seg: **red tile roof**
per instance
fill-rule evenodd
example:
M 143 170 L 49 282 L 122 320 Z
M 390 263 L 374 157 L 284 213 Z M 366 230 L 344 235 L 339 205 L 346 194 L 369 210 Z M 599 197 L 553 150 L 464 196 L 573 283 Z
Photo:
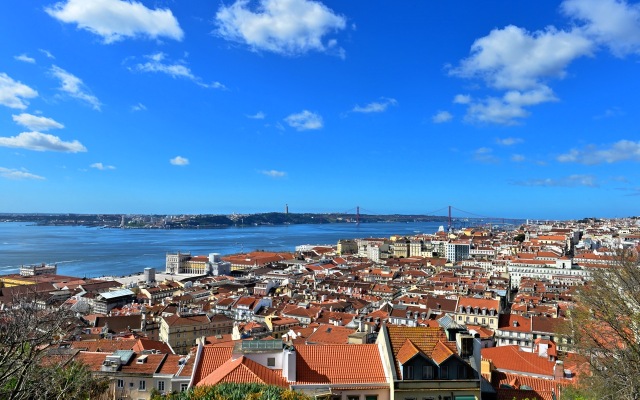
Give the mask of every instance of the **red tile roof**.
M 497 369 L 507 372 L 518 372 L 526 374 L 544 375 L 554 377 L 554 362 L 547 359 L 536 354 L 522 351 L 521 352 L 518 345 L 512 345 L 510 346 L 503 346 L 491 348 L 484 348 L 481 350 L 482 358 L 490 360 Z
M 296 384 L 363 384 L 374 383 L 387 384 L 385 375 L 380 352 L 377 344 L 365 344 L 359 345 L 354 344 L 350 345 L 295 345 L 297 371 Z
M 202 352 L 200 358 L 200 362 L 196 370 L 194 378 L 194 383 L 199 382 L 214 371 L 231 358 L 234 342 L 226 342 L 219 346 L 211 345 L 203 346 Z M 227 347 L 223 345 L 227 343 Z
M 235 360 L 228 360 L 213 372 L 197 383 L 196 386 L 209 385 L 214 385 L 223 382 L 250 383 L 257 383 L 281 386 L 289 389 L 289 385 L 279 372 L 270 369 L 248 358 L 242 356 Z

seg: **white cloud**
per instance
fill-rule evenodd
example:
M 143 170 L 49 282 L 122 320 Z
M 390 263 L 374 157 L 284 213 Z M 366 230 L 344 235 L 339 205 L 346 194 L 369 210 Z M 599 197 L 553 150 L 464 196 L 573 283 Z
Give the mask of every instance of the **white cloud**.
M 92 168 L 97 169 L 102 171 L 105 170 L 112 170 L 117 169 L 113 166 L 109 165 L 104 165 L 103 163 L 99 162 L 98 163 L 94 163 L 89 166 Z
M 79 141 L 75 140 L 71 142 L 65 142 L 58 137 L 53 135 L 36 132 L 22 132 L 18 136 L 10 137 L 0 137 L 0 146 L 14 148 L 21 148 L 38 151 L 53 151 L 73 153 L 81 152 L 85 152 L 88 150 Z
M 307 110 L 303 110 L 302 112 L 296 114 L 292 114 L 285 118 L 285 121 L 292 127 L 300 131 L 321 129 L 323 126 L 323 121 L 322 117 L 318 114 L 311 112 Z
M 513 125 L 517 124 L 519 120 L 529 116 L 530 112 L 524 108 L 546 102 L 558 101 L 551 89 L 543 85 L 535 89 L 521 92 L 522 91 L 513 90 L 506 92 L 502 98 L 490 97 L 480 100 L 474 100 L 469 103 L 465 119 L 471 122 L 492 123 L 506 125 Z
M 55 58 L 52 53 L 45 49 L 40 49 L 38 50 L 48 58 L 51 59 L 55 59 Z
M 26 113 L 22 113 L 18 115 L 11 115 L 14 122 L 27 128 L 34 131 L 46 131 L 50 129 L 60 129 L 64 128 L 64 125 L 50 118 L 38 116 Z
M 520 154 L 514 154 L 509 158 L 514 162 L 522 162 L 526 160 L 525 156 Z
M 264 112 L 260 111 L 259 110 L 256 114 L 252 115 L 247 115 L 247 118 L 253 119 L 257 119 L 260 120 L 265 119 L 266 115 Z
M 607 46 L 615 56 L 620 57 L 630 54 L 640 54 L 640 4 L 630 4 L 624 0 L 566 0 L 560 5 L 564 15 L 584 23 L 580 28 L 586 36 L 592 38 L 600 44 Z
M 503 146 L 510 146 L 524 142 L 522 138 L 518 138 L 508 137 L 506 138 L 500 138 L 496 139 L 496 143 Z
M 378 102 L 372 102 L 362 107 L 357 104 L 352 110 L 352 112 L 364 113 L 383 112 L 390 106 L 394 106 L 398 103 L 396 99 L 390 98 L 383 98 Z
M 532 179 L 512 182 L 512 184 L 520 186 L 530 186 L 553 187 L 576 187 L 580 186 L 591 187 L 597 187 L 598 185 L 594 176 L 590 175 L 581 175 L 577 174 L 575 175 L 571 175 L 567 177 L 557 178 Z
M 132 106 L 131 109 L 133 111 L 146 111 L 147 109 L 145 105 L 141 103 L 137 103 L 137 104 Z
M 174 78 L 183 78 L 191 81 L 202 87 L 220 89 L 226 89 L 225 85 L 219 82 L 205 83 L 203 81 L 199 76 L 194 75 L 190 69 L 183 60 L 176 62 L 165 62 L 166 54 L 160 52 L 145 56 L 150 60 L 144 63 L 139 63 L 135 65 L 135 69 L 142 72 L 164 73 Z
M 24 99 L 34 98 L 38 96 L 38 92 L 35 90 L 17 81 L 15 81 L 5 73 L 0 73 L 0 104 L 4 105 L 11 108 L 20 109 L 27 109 L 28 102 Z
M 565 69 L 570 62 L 579 57 L 591 55 L 594 43 L 577 31 L 563 31 L 550 27 L 543 31 L 538 31 L 531 33 L 521 28 L 511 25 L 501 29 L 494 29 L 486 36 L 475 41 L 472 46 L 470 57 L 461 61 L 459 67 L 451 70 L 449 74 L 467 78 L 481 78 L 491 87 L 499 89 L 511 89 L 524 90 L 538 87 L 543 80 L 550 78 L 563 78 L 566 74 Z
M 102 37 L 105 43 L 110 43 L 127 38 L 147 37 L 153 39 L 164 37 L 180 41 L 185 36 L 177 20 L 169 9 L 149 9 L 141 3 L 134 1 L 106 0 L 68 0 L 64 2 L 59 2 L 44 10 L 51 16 L 65 23 L 75 23 L 80 29 L 84 29 Z
M 451 121 L 453 119 L 453 115 L 450 113 L 446 111 L 439 111 L 432 117 L 432 121 L 435 123 L 442 123 Z
M 14 56 L 14 59 L 24 62 L 33 64 L 35 63 L 35 59 L 25 54 L 21 54 L 17 56 Z
M 498 163 L 499 159 L 493 155 L 493 149 L 485 147 L 482 147 L 475 150 L 473 154 L 474 160 L 483 163 L 491 164 Z
M 471 101 L 471 96 L 469 95 L 465 95 L 459 94 L 455 96 L 453 100 L 453 103 L 458 104 L 469 104 Z
M 74 75 L 59 67 L 53 65 L 51 68 L 51 73 L 60 80 L 61 87 L 58 89 L 66 93 L 70 96 L 85 102 L 91 105 L 93 109 L 100 111 L 101 109 L 101 104 L 97 97 L 89 93 L 82 80 Z
M 592 165 L 606 163 L 613 163 L 625 161 L 629 161 L 640 162 L 640 142 L 636 142 L 628 140 L 621 140 L 608 147 L 600 149 L 594 145 L 587 146 L 581 150 L 573 149 L 568 152 L 557 157 L 558 162 L 574 162 L 588 165 Z
M 593 41 L 584 35 L 578 27 L 569 31 L 559 30 L 553 27 L 548 27 L 544 30 L 530 32 L 516 26 L 511 25 L 501 29 L 494 29 L 486 36 L 476 40 L 471 47 L 470 56 L 460 62 L 458 67 L 450 69 L 450 75 L 466 78 L 480 79 L 490 88 L 506 92 L 501 97 L 491 96 L 481 100 L 473 100 L 469 95 L 457 95 L 454 99 L 454 103 L 468 105 L 466 120 L 470 121 L 508 125 L 514 125 L 531 114 L 527 108 L 541 103 L 558 101 L 553 91 L 546 83 L 550 79 L 563 79 L 566 75 L 566 68 L 574 60 L 580 57 L 592 55 L 595 45 Z
M 268 51 L 281 54 L 292 55 L 303 54 L 310 51 L 329 52 L 344 57 L 344 50 L 339 47 L 336 40 L 328 40 L 323 44 L 323 38 L 330 33 L 345 29 L 347 20 L 319 2 L 306 0 L 260 0 L 252 10 L 249 0 L 236 0 L 231 6 L 221 6 L 216 15 L 216 19 L 218 27 L 217 33 L 225 39 L 247 44 L 251 49 Z
M 189 160 L 186 158 L 179 156 L 177 156 L 169 160 L 172 165 L 181 166 L 185 166 L 189 164 Z
M 24 170 L 19 170 L 0 167 L 0 176 L 7 179 L 20 180 L 26 179 L 39 180 L 44 180 L 45 178 L 28 172 Z
M 286 176 L 286 172 L 282 171 L 274 170 L 260 170 L 262 171 L 258 171 L 262 174 L 272 178 L 281 178 L 285 176 Z

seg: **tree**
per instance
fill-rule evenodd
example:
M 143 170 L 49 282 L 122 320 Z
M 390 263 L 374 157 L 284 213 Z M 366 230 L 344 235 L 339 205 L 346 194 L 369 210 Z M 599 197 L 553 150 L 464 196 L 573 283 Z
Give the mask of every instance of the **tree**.
M 579 394 L 582 398 L 607 399 L 640 399 L 640 267 L 637 254 L 633 248 L 618 251 L 613 264 L 600 268 L 593 268 L 591 282 L 578 290 L 576 306 L 570 312 L 570 320 L 561 333 L 568 335 L 575 351 L 585 357 L 590 366 L 590 375 L 580 381 Z
M 97 398 L 108 389 L 105 382 L 94 378 L 85 366 L 70 361 L 69 357 L 46 357 L 49 348 L 57 345 L 65 335 L 75 328 L 75 318 L 70 310 L 49 305 L 43 296 L 28 287 L 12 288 L 13 298 L 11 304 L 0 305 L 0 399 L 60 399 Z
M 152 400 L 159 400 L 163 399 L 170 400 L 248 400 L 311 400 L 311 397 L 290 389 L 286 389 L 279 386 L 254 383 L 221 383 L 211 386 L 199 386 L 187 391 L 168 395 L 167 397 L 157 396 L 152 397 Z

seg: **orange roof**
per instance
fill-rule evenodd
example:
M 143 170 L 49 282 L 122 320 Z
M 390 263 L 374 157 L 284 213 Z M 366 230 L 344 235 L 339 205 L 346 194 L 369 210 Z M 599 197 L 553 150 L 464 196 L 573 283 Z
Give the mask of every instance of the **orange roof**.
M 405 343 L 401 347 L 396 356 L 397 361 L 402 364 L 404 364 L 411 359 L 416 355 L 420 353 L 420 351 L 413 343 L 410 339 L 406 339 Z
M 199 382 L 214 371 L 231 358 L 233 347 L 235 344 L 233 341 L 227 342 L 217 346 L 213 345 L 207 345 L 203 346 L 199 364 L 194 376 L 194 382 Z
M 196 386 L 209 385 L 214 385 L 223 382 L 250 383 L 257 383 L 281 386 L 285 388 L 289 388 L 289 384 L 279 373 L 264 366 L 248 358 L 243 356 L 235 360 L 230 359 L 202 380 L 198 382 Z
M 498 369 L 503 371 L 518 372 L 522 373 L 549 376 L 554 377 L 554 362 L 547 359 L 536 354 L 527 352 L 521 351 L 517 345 L 512 345 L 508 346 L 502 346 L 490 348 L 484 348 L 481 350 L 482 358 L 491 360 L 494 366 Z
M 453 355 L 456 354 L 449 346 L 445 345 L 442 341 L 438 341 L 431 354 L 431 358 L 439 365 Z
M 365 384 L 374 383 L 387 384 L 378 344 L 352 344 L 350 345 L 295 345 L 297 371 L 296 384 Z M 366 368 L 354 368 L 354 359 L 358 365 L 366 366 Z
M 307 337 L 307 343 L 324 344 L 348 344 L 348 336 L 356 332 L 356 329 L 343 327 L 344 326 L 337 326 L 324 324 Z

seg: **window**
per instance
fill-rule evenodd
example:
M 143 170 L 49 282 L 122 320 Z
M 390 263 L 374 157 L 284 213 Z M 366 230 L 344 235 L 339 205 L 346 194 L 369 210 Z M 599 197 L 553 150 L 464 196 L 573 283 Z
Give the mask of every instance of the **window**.
M 365 395 L 365 400 L 376 400 L 378 399 L 378 395 Z
M 270 367 L 274 367 L 275 365 L 275 357 L 269 357 L 267 360 L 267 366 Z
M 406 376 L 402 377 L 404 378 L 402 379 L 409 380 L 413 379 L 413 367 L 411 366 L 406 366 L 405 368 Z
M 433 379 L 433 367 L 431 366 L 423 366 L 422 371 L 422 379 L 424 380 L 428 380 Z
M 124 380 L 122 379 L 117 379 L 117 388 L 124 388 Z
M 146 381 L 144 380 L 140 380 L 139 383 L 139 390 L 142 391 L 146 390 Z
M 165 390 L 165 382 L 163 381 L 158 381 L 158 390 L 162 392 Z
M 441 366 L 440 371 L 440 379 L 448 379 L 449 377 L 449 371 L 448 366 Z
M 459 365 L 458 368 L 458 379 L 465 379 L 466 377 L 466 369 L 464 365 Z
M 188 388 L 188 383 L 181 383 L 180 387 L 180 391 L 183 392 L 187 390 Z

